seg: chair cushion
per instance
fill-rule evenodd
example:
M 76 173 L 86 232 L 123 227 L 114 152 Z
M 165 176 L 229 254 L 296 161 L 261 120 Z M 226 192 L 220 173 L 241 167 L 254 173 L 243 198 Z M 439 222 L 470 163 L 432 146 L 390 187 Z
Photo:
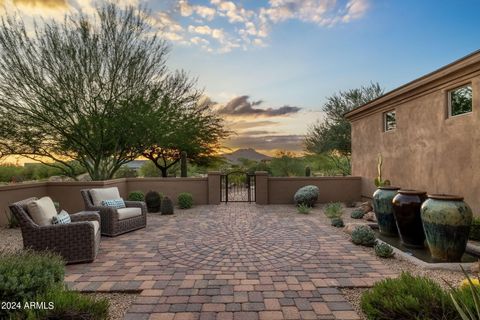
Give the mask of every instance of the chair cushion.
M 41 197 L 43 198 L 33 201 L 29 202 L 27 206 L 28 212 L 33 220 L 37 225 L 42 226 L 51 225 L 53 217 L 57 216 L 57 211 L 53 202 L 50 197 Z
M 120 199 L 116 199 L 104 200 L 102 202 L 102 206 L 106 206 L 118 209 L 127 207 L 126 206 L 124 201 L 121 197 Z
M 107 200 L 117 199 L 121 199 L 118 189 L 119 188 L 113 187 L 111 188 L 106 188 L 90 189 L 90 195 L 92 199 L 94 206 L 102 206 L 102 201 Z
M 94 234 L 96 235 L 100 227 L 100 225 L 98 221 L 88 221 L 93 224 L 94 228 Z
M 64 210 L 63 209 L 60 213 L 52 218 L 52 224 L 67 224 L 71 222 L 71 219 L 69 214 Z
M 127 207 L 129 208 L 125 208 L 117 209 L 119 220 L 122 220 L 130 218 L 135 217 L 142 215 L 142 213 L 141 208 L 133 207 Z

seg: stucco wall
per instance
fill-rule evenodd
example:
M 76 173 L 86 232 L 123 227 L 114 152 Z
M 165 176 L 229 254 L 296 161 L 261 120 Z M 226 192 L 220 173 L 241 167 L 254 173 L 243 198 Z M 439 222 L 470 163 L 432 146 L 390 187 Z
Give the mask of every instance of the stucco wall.
M 323 203 L 341 201 L 359 201 L 361 193 L 361 177 L 347 177 L 268 177 L 268 204 L 289 204 L 293 203 L 293 197 L 296 191 L 301 187 L 308 185 L 316 185 L 320 190 L 320 194 L 318 202 Z
M 7 224 L 8 218 L 6 218 L 10 215 L 10 211 L 8 207 L 10 203 L 22 200 L 31 197 L 35 197 L 39 198 L 47 195 L 47 190 L 46 183 L 27 183 L 23 184 L 19 184 L 0 186 L 0 226 Z
M 188 192 L 192 194 L 195 204 L 208 204 L 208 178 L 129 178 L 127 180 L 128 192 L 140 190 L 145 193 L 152 190 L 160 192 L 169 197 L 176 202 L 179 194 L 183 192 Z M 217 193 L 220 193 L 219 188 Z
M 418 189 L 433 193 L 448 193 L 462 195 L 478 215 L 480 211 L 480 172 L 479 167 L 480 149 L 480 74 L 477 65 L 476 70 L 469 69 L 454 75 L 428 91 L 405 98 L 393 104 L 386 103 L 375 108 L 375 112 L 352 120 L 352 175 L 362 176 L 362 196 L 370 198 L 375 189 L 373 181 L 377 174 L 377 157 L 380 152 L 383 157 L 383 177 L 391 180 L 392 184 L 404 188 Z M 447 94 L 448 90 L 470 82 L 473 88 L 473 112 L 454 117 L 448 117 L 447 106 Z M 383 132 L 383 112 L 395 108 L 397 128 L 393 131 Z

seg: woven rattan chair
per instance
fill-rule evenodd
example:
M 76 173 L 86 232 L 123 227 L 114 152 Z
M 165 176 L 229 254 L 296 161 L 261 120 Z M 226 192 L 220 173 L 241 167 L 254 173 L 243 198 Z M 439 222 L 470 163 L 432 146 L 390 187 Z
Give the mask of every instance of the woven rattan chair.
M 139 201 L 124 201 L 127 208 L 141 208 L 141 215 L 122 219 L 119 215 L 118 209 L 105 206 L 96 206 L 93 201 L 89 189 L 83 189 L 81 192 L 85 205 L 85 210 L 90 211 L 98 211 L 101 218 L 101 231 L 102 235 L 111 236 L 115 236 L 146 227 L 147 219 L 147 212 L 146 203 Z
M 99 229 L 95 234 L 95 226 L 89 221 L 96 221 L 100 224 L 100 217 L 98 213 L 94 212 L 82 212 L 70 215 L 71 223 L 42 226 L 37 225 L 29 215 L 27 207 L 28 203 L 38 198 L 30 198 L 25 200 L 13 203 L 9 207 L 12 213 L 19 222 L 22 233 L 24 247 L 38 251 L 49 250 L 58 253 L 65 259 L 66 263 L 71 263 L 90 262 L 94 260 L 98 252 L 101 235 Z

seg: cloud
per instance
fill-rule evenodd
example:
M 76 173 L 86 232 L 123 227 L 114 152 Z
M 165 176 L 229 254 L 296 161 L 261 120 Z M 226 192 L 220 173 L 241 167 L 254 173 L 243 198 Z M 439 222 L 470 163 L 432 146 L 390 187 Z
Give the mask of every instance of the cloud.
M 37 7 L 52 8 L 50 9 L 57 8 L 64 8 L 68 6 L 66 0 L 13 0 L 13 4 L 16 5 L 20 5 L 33 7 Z
M 240 130 L 253 128 L 260 127 L 276 125 L 277 123 L 278 122 L 268 120 L 262 121 L 248 121 L 240 120 L 242 121 L 237 121 L 233 123 L 229 123 L 228 126 L 229 127 L 234 130 Z
M 233 99 L 223 106 L 218 109 L 218 113 L 233 116 L 255 116 L 253 117 L 263 116 L 267 117 L 284 116 L 296 113 L 302 109 L 294 106 L 288 106 L 288 105 L 277 108 L 271 108 L 263 109 L 254 107 L 261 105 L 264 101 L 249 101 L 250 96 L 244 95 L 245 96 L 240 96 Z

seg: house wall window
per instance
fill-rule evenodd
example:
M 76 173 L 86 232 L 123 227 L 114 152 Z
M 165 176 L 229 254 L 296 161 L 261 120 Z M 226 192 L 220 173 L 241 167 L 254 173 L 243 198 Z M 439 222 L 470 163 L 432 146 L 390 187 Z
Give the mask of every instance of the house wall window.
M 390 131 L 395 129 L 396 127 L 396 114 L 395 110 L 393 110 L 384 113 L 384 131 Z
M 467 85 L 448 91 L 448 98 L 449 116 L 454 116 L 472 112 L 472 85 Z

